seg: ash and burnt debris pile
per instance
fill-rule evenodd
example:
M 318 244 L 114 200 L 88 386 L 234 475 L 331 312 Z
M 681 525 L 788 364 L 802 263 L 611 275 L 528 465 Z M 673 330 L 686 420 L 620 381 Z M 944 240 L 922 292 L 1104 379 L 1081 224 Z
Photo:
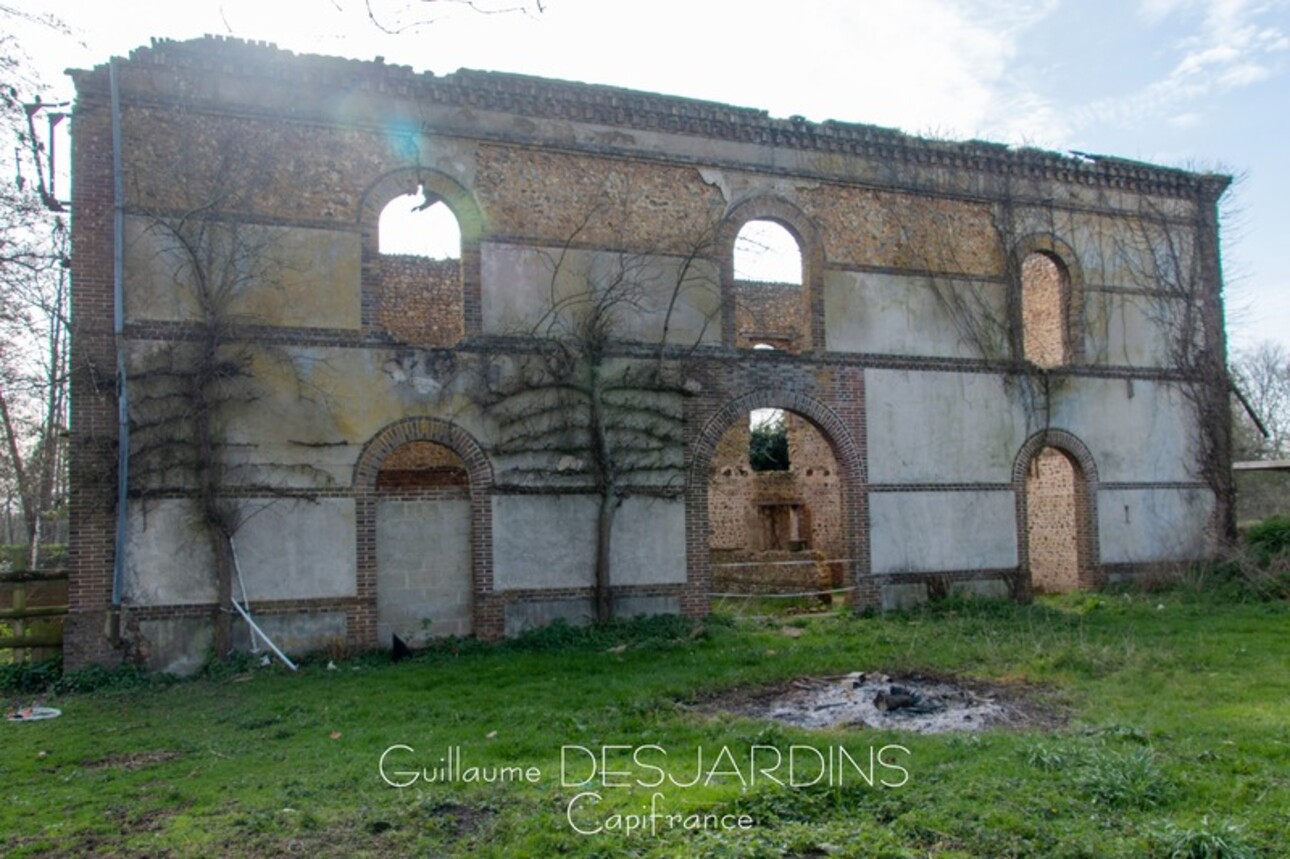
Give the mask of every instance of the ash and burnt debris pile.
M 745 711 L 748 715 L 771 719 L 806 728 L 834 728 L 838 727 L 909 730 L 925 733 L 980 730 L 1014 724 L 1021 720 L 1021 714 L 992 692 L 975 690 L 961 684 L 914 675 L 896 680 L 882 673 L 857 672 L 840 677 L 799 679 L 776 694 L 751 703 Z

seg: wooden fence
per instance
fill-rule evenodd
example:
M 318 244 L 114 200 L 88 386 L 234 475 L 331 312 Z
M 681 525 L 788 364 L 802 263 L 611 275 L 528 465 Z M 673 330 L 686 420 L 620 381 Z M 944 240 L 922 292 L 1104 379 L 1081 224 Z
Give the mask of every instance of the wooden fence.
M 0 573 L 0 662 L 21 661 L 36 661 L 56 656 L 62 649 L 63 619 L 68 609 L 68 578 L 66 570 L 39 570 L 30 572 Z

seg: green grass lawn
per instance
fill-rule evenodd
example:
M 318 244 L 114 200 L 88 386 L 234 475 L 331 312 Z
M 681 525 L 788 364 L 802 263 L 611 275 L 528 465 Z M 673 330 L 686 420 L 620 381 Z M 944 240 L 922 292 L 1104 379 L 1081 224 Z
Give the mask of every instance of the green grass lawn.
M 1227 604 L 1205 595 L 1078 595 L 1035 604 L 955 603 L 907 615 L 862 618 L 839 613 L 776 619 L 656 620 L 591 631 L 557 628 L 498 647 L 466 642 L 395 665 L 373 658 L 307 665 L 297 674 L 257 668 L 216 678 L 48 699 L 63 717 L 30 724 L 0 723 L 0 852 L 10 856 L 453 856 L 983 856 L 1290 856 L 1290 610 L 1285 602 Z M 728 687 L 871 669 L 949 674 L 991 681 L 1036 698 L 1061 724 L 1054 728 L 934 736 L 861 730 L 809 731 L 714 713 L 703 702 Z M 872 787 L 851 767 L 813 785 L 781 785 L 748 765 L 753 745 L 764 755 L 842 748 L 858 762 L 887 746 Z M 450 747 L 461 759 L 453 779 L 428 782 Z M 482 776 L 507 766 L 505 782 L 467 781 L 469 766 Z M 562 745 L 606 752 L 591 783 L 587 753 Z M 815 772 L 805 764 L 790 772 L 801 783 Z

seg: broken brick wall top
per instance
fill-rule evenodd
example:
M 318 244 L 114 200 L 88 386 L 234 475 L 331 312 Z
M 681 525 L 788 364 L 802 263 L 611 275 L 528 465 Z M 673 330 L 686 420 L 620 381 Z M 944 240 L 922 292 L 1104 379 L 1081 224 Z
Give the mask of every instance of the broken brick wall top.
M 763 147 L 871 158 L 939 168 L 1009 175 L 1015 178 L 1119 189 L 1180 197 L 1218 196 L 1229 180 L 1110 157 L 1065 155 L 1037 150 L 1011 150 L 1005 145 L 975 140 L 960 143 L 925 139 L 870 125 L 771 118 L 766 111 L 595 85 L 586 85 L 504 73 L 463 70 L 444 76 L 414 72 L 410 67 L 316 55 L 298 55 L 264 43 L 209 37 L 191 41 L 154 40 L 150 47 L 135 49 L 122 65 L 123 83 L 158 98 L 180 98 L 196 106 L 238 101 L 250 111 L 267 110 L 282 118 L 321 119 L 357 125 L 391 123 L 390 104 L 403 103 L 406 119 L 417 120 L 427 107 L 459 109 L 465 121 L 485 125 L 478 112 L 687 135 Z M 79 89 L 106 88 L 105 66 L 75 73 Z M 609 149 L 632 140 L 610 133 L 567 142 Z M 512 121 L 513 134 L 538 130 Z M 234 92 L 238 78 L 253 85 L 249 90 Z M 956 184 L 959 191 L 971 190 L 961 179 Z M 838 169 L 836 161 L 819 167 Z
M 248 218 L 287 228 L 283 288 L 240 309 L 274 324 L 382 333 L 413 345 L 447 346 L 463 335 L 520 333 L 547 298 L 512 288 L 514 282 L 539 280 L 551 248 L 568 251 L 568 281 L 603 263 L 603 250 L 692 260 L 692 290 L 678 308 L 669 343 L 738 346 L 747 332 L 786 334 L 789 349 L 1007 360 L 1021 351 L 1016 336 L 964 336 L 953 303 L 974 304 L 1003 319 L 1017 313 L 1011 292 L 1027 245 L 1062 255 L 1080 299 L 1070 318 L 1071 353 L 1101 364 L 1163 366 L 1168 350 L 1156 335 L 1123 334 L 1112 321 L 1145 313 L 1124 291 L 1153 292 L 1127 247 L 1152 243 L 1169 224 L 1193 225 L 1208 214 L 1229 180 L 1110 158 L 1072 156 L 989 143 L 928 140 L 873 126 L 772 118 L 762 111 L 605 87 L 465 70 L 442 77 L 382 63 L 293 54 L 264 44 L 211 38 L 186 42 L 159 41 L 116 63 L 123 129 L 122 166 L 128 212 L 144 216 L 191 207 L 194 187 L 236 187 L 231 206 Z M 461 320 L 427 313 L 393 323 L 382 296 L 407 291 L 401 283 L 380 283 L 374 221 L 386 202 L 421 185 L 452 208 L 463 230 Z M 781 322 L 762 320 L 759 299 L 730 285 L 729 249 L 739 224 L 755 217 L 787 225 L 801 245 L 805 271 L 799 299 L 780 291 L 769 306 Z M 185 296 L 163 277 L 135 279 L 125 312 L 136 321 L 185 319 Z M 80 132 L 106 133 L 109 67 L 76 72 Z M 897 330 L 869 311 L 874 303 L 912 302 L 909 324 Z M 638 340 L 656 341 L 659 327 L 643 316 L 627 326 Z M 158 252 L 145 242 L 132 244 L 136 271 Z M 320 268 L 324 290 L 292 282 L 292 272 L 307 272 L 317 288 Z M 892 281 L 896 275 L 941 277 L 943 284 Z

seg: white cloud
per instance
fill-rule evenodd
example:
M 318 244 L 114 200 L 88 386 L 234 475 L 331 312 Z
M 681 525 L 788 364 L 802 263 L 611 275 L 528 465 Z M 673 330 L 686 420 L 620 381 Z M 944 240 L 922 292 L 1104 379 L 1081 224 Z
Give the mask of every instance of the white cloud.
M 1174 39 L 1171 48 L 1179 56 L 1166 74 L 1130 92 L 1095 98 L 1081 105 L 1054 105 L 1041 94 L 1023 88 L 1000 103 L 1002 119 L 996 126 L 1007 139 L 1035 140 L 1044 145 L 1070 145 L 1084 129 L 1101 125 L 1121 127 L 1154 119 L 1167 121 L 1176 128 L 1197 125 L 1203 120 L 1203 100 L 1269 80 L 1283 72 L 1290 38 L 1277 23 L 1264 23 L 1264 19 L 1277 20 L 1274 12 L 1284 12 L 1288 4 L 1283 0 L 1256 3 L 1249 0 L 1142 0 L 1137 8 L 1140 17 L 1165 29 L 1176 29 L 1194 23 L 1194 30 Z M 1024 114 L 1013 109 L 1019 104 L 1027 104 Z
M 1194 127 L 1200 124 L 1202 118 L 1200 114 L 1195 112 L 1188 112 L 1179 114 L 1169 117 L 1167 121 L 1169 125 L 1175 128 L 1189 128 Z

